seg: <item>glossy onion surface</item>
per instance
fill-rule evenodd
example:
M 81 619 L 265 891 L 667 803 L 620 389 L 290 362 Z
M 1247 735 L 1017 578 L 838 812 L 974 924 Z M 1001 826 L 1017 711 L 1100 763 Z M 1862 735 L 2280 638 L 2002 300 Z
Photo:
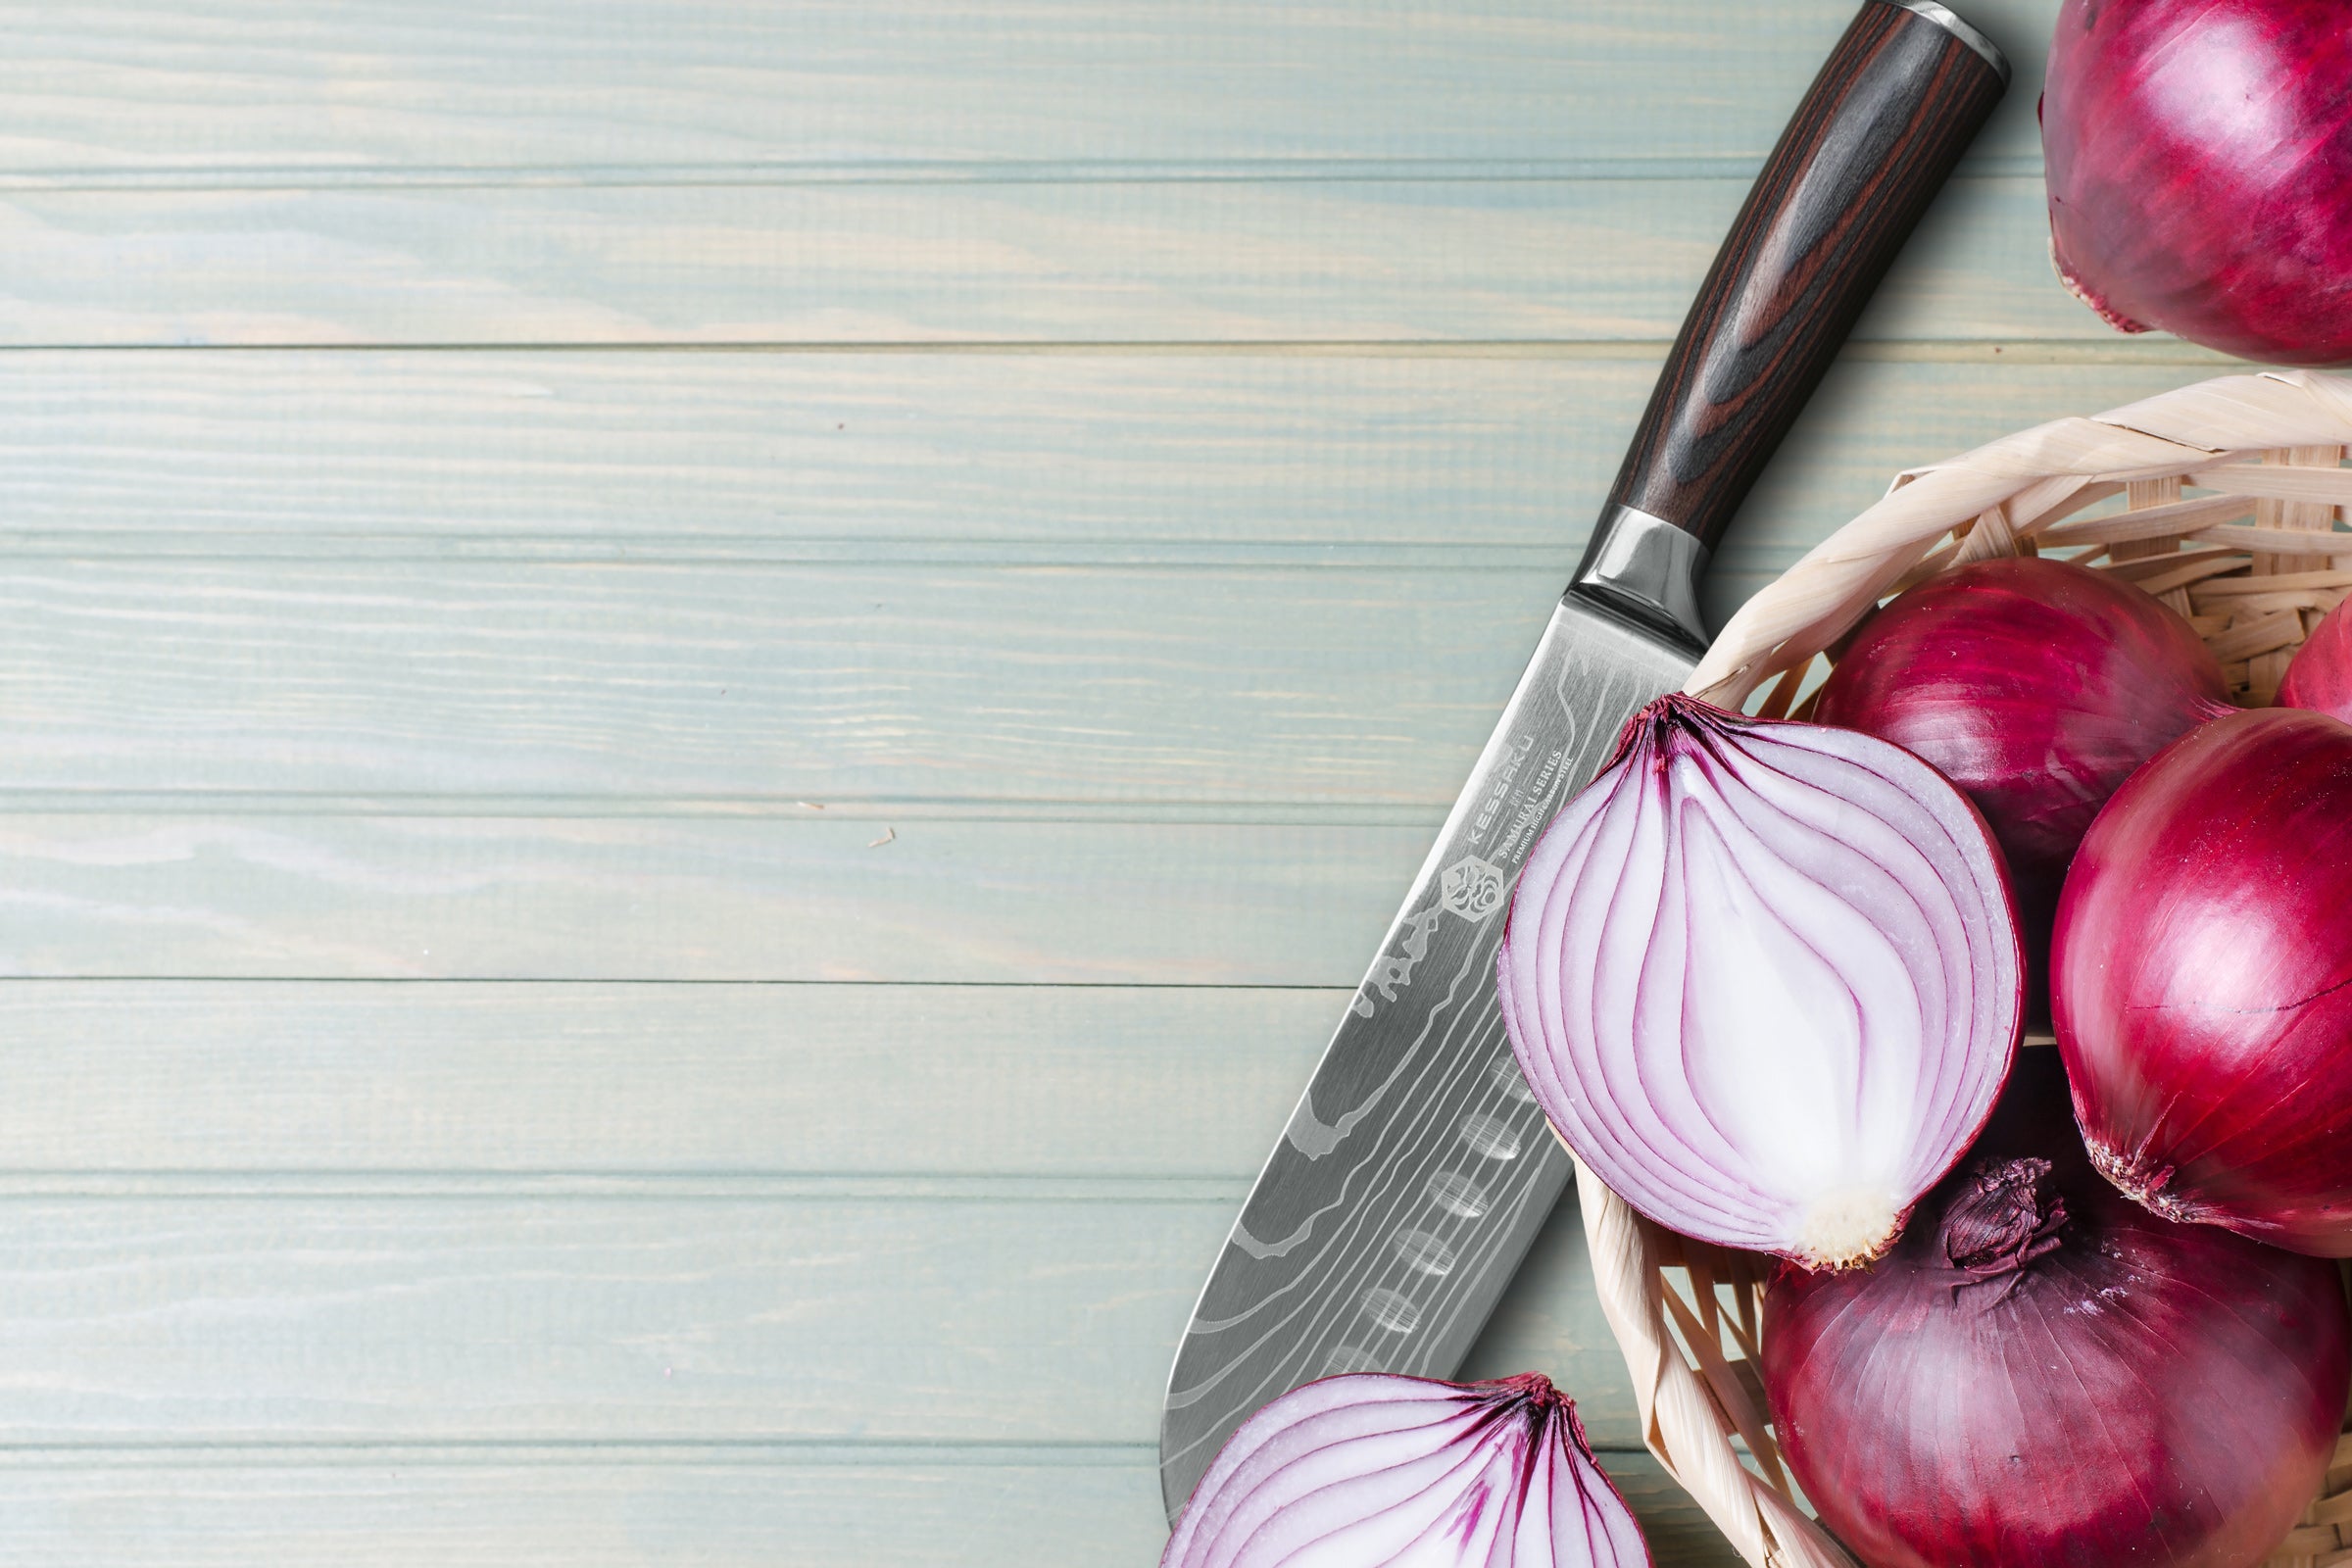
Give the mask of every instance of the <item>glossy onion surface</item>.
M 1813 724 L 1752 720 L 1677 694 L 1656 701 L 1628 723 L 1615 759 L 1550 824 L 1520 876 L 1498 960 L 1498 1001 L 1520 1066 L 1556 1130 L 1604 1182 L 1651 1220 L 1688 1235 L 1831 1267 L 1877 1255 L 1905 1211 L 1965 1148 L 1989 1111 L 2018 1036 L 2022 996 L 2021 953 L 1998 854 L 1979 814 L 1949 783 L 1910 753 L 1862 733 Z
M 1996 1115 L 1971 1155 L 1923 1201 L 1895 1250 L 1866 1271 L 1778 1279 L 1765 1297 L 1762 1371 L 1784 1455 L 1824 1520 L 1871 1568 L 2252 1567 L 2281 1540 L 2318 1490 L 2332 1453 L 2352 1373 L 2352 1335 L 2334 1267 L 2205 1226 L 2173 1224 L 2130 1203 L 2092 1172 L 2074 1130 L 2055 1052 L 2024 1051 Z
M 2277 693 L 2277 704 L 2325 713 L 2352 723 L 2352 615 L 2347 615 L 2347 605 L 2341 603 L 2323 617 L 2291 660 Z
M 1373 1564 L 1442 1568 L 1646 1568 L 1651 1560 L 1638 1524 L 1592 1455 L 1572 1402 L 1539 1373 L 1466 1386 L 1386 1374 L 1348 1374 L 1303 1385 L 1263 1407 L 1230 1438 L 1194 1492 L 1163 1553 L 1162 1568 L 1350 1568 Z
M 2340 364 L 2352 358 L 2352 34 L 2342 0 L 2065 0 L 2055 26 L 2040 113 L 2054 262 L 2066 283 L 2113 324 L 2129 332 L 2157 327 L 2236 356 L 2293 365 Z
M 1821 690 L 1815 718 L 1874 734 L 1918 753 L 1962 789 L 1983 812 L 2009 860 L 2034 993 L 2043 994 L 2049 929 L 2066 867 L 2101 806 L 2126 777 L 2188 728 L 2230 710 L 2220 665 L 2184 619 L 2135 587 L 2069 563 L 2019 557 L 1956 567 L 1907 591 L 1867 620 Z
M 2278 1245 L 2330 1256 L 2352 1255 L 2352 727 L 2321 714 L 2277 708 L 2241 712 L 2194 730 L 2127 783 L 2087 834 L 2060 903 L 2053 952 L 2053 1016 L 2091 1157 L 2121 1189 L 2164 1215 L 2227 1226 Z

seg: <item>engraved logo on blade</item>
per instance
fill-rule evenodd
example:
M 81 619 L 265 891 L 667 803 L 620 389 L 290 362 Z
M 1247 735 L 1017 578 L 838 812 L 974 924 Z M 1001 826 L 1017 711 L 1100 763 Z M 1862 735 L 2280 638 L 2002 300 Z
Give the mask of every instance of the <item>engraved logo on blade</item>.
M 1506 875 L 1501 868 L 1476 856 L 1468 856 L 1444 871 L 1442 881 L 1442 903 L 1446 909 L 1474 923 L 1485 919 L 1503 904 L 1506 890 Z

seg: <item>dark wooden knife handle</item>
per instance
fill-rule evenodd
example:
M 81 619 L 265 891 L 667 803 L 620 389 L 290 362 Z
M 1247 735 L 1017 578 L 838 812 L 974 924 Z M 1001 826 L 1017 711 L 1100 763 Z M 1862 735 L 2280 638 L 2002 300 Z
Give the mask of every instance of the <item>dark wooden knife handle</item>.
M 1821 71 L 1765 165 L 1699 291 L 1663 368 L 1609 500 L 1672 523 L 1710 551 L 1827 369 L 1882 276 L 2007 85 L 1997 52 L 1939 5 L 1868 0 Z

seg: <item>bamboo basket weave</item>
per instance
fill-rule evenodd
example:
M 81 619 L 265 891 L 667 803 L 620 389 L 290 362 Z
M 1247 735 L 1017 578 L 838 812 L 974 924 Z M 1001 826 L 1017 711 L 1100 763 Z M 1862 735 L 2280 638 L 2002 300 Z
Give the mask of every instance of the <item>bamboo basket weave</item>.
M 1890 491 L 1760 592 L 1726 625 L 1686 688 L 1726 706 L 1801 716 L 1847 634 L 1875 604 L 1944 569 L 1994 556 L 2060 553 L 2136 585 L 2188 618 L 2220 660 L 2237 704 L 2267 706 L 2291 655 L 2320 616 L 2352 591 L 2352 532 L 2331 532 L 2352 502 L 2352 377 L 2280 371 L 2220 377 L 2088 418 L 2061 419 L 1897 477 Z M 1690 1241 L 1645 1221 L 1579 1164 L 1578 1191 L 1602 1307 L 1631 1370 L 1646 1445 L 1753 1568 L 1850 1568 L 1851 1560 L 1799 1507 L 1776 1447 L 1755 1364 L 1771 1259 Z M 2264 1568 L 2352 1563 L 2352 1432 L 2340 1438 L 2321 1494 Z

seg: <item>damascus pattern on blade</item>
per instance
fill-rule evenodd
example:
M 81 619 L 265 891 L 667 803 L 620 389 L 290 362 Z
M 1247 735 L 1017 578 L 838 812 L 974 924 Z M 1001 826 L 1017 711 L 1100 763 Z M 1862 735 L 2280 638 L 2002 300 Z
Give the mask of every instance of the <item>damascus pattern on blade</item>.
M 1162 1418 L 1162 1494 L 1173 1517 L 1229 1434 L 1266 1401 L 1313 1378 L 1357 1369 L 1449 1377 L 1461 1360 L 1571 1174 L 1513 1059 L 1494 1001 L 1494 963 L 1515 876 L 1545 824 L 1605 760 L 1626 718 L 1687 677 L 1694 657 L 1572 597 L 1564 600 L 1222 1250 L 1180 1347 Z

